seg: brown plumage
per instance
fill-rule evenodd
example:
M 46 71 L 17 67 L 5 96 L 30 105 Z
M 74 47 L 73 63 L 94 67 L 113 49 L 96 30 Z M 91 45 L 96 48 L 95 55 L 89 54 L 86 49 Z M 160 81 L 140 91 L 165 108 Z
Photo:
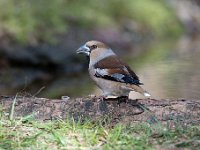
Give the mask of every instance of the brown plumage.
M 89 41 L 84 45 L 77 50 L 77 53 L 84 53 L 89 56 L 90 60 L 89 64 L 89 68 L 88 68 L 90 76 L 96 83 L 100 89 L 102 89 L 104 96 L 128 96 L 129 92 L 131 91 L 135 91 L 140 93 L 146 96 L 150 96 L 151 95 L 139 86 L 142 84 L 139 79 L 137 75 L 131 69 L 127 64 L 120 60 L 112 50 L 105 44 L 101 42 L 97 41 Z
M 118 57 L 114 56 L 110 56 L 108 57 L 107 57 L 101 60 L 95 64 L 94 63 L 94 68 L 107 69 L 108 69 L 108 75 L 116 74 L 116 73 L 120 74 L 119 73 L 124 75 L 128 78 L 132 78 L 133 81 L 132 82 L 130 81 L 128 82 L 124 81 L 124 83 L 128 83 L 132 84 L 133 83 L 137 85 L 141 85 L 143 83 L 140 83 L 138 76 L 133 72 L 127 64 L 121 61 Z

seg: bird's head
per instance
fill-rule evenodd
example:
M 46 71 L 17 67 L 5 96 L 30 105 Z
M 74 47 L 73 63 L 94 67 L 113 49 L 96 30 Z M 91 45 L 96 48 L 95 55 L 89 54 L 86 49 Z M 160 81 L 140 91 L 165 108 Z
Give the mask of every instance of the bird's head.
M 98 56 L 98 53 L 101 53 L 106 51 L 109 50 L 109 47 L 105 44 L 99 41 L 89 41 L 87 42 L 77 50 L 78 55 L 80 53 L 87 54 L 85 55 L 89 56 L 93 54 L 97 54 Z

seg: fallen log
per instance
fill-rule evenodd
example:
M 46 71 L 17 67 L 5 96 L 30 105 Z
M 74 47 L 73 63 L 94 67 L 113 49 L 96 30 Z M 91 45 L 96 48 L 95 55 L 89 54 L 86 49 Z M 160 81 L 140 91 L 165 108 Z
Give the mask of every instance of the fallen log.
M 176 99 L 177 100 L 163 99 L 159 100 L 153 99 L 142 99 L 132 100 L 125 98 L 102 100 L 97 97 L 89 97 L 70 99 L 54 99 L 40 98 L 29 96 L 20 96 L 14 97 L 0 96 L 0 104 L 4 112 L 10 113 L 9 112 L 13 103 L 15 98 L 16 101 L 14 105 L 14 118 L 27 116 L 28 115 L 34 114 L 34 118 L 42 121 L 58 119 L 64 119 L 72 117 L 76 120 L 80 120 L 89 119 L 93 121 L 98 121 L 103 119 L 108 120 L 112 123 L 128 123 L 143 122 L 147 122 L 151 124 L 159 122 L 164 123 L 169 125 L 173 125 L 178 122 L 182 125 L 200 125 L 200 100 L 196 100 Z

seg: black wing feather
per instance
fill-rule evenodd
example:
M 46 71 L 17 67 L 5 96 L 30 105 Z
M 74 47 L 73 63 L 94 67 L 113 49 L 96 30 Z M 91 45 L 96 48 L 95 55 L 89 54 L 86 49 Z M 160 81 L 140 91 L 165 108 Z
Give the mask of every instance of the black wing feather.
M 98 70 L 100 69 L 96 70 L 95 76 L 99 78 L 103 78 L 109 80 L 120 82 L 125 83 L 134 84 L 138 85 L 142 85 L 144 83 L 142 83 L 138 80 L 140 79 L 134 78 L 130 75 L 117 73 L 111 74 L 110 75 L 108 74 L 102 73 L 102 72 Z
M 131 70 L 129 66 L 122 62 L 117 56 L 113 55 L 105 58 L 98 62 L 94 65 L 94 69 L 96 70 L 95 75 L 96 77 L 119 82 L 133 84 L 137 85 L 141 85 L 142 84 L 139 79 L 137 75 Z

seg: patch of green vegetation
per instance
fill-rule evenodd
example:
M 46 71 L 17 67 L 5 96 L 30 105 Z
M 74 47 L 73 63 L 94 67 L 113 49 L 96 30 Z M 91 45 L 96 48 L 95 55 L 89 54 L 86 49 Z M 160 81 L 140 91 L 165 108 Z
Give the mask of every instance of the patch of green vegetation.
M 75 25 L 81 27 L 91 27 L 93 28 L 97 26 L 121 26 L 129 22 L 134 21 L 138 22 L 144 30 L 150 30 L 153 35 L 160 36 L 164 36 L 169 35 L 173 37 L 178 35 L 182 32 L 182 28 L 178 20 L 175 16 L 173 12 L 167 5 L 164 0 L 128 0 L 124 1 L 118 0 L 104 0 L 100 1 L 96 0 L 89 0 L 85 1 L 79 0 L 74 1 L 54 0 L 46 0 L 42 1 L 38 0 L 20 0 L 20 2 L 16 2 L 15 0 L 0 0 L 0 7 L 1 11 L 0 16 L 0 31 L 7 32 L 20 41 L 24 43 L 36 40 L 48 40 L 52 41 L 54 33 L 61 33 L 67 31 L 68 27 Z
M 88 120 L 83 121 L 71 119 L 51 121 L 45 122 L 41 122 L 34 120 L 34 115 L 30 115 L 25 117 L 13 120 L 9 120 L 6 116 L 1 109 L 0 122 L 0 148 L 5 149 L 27 149 L 25 148 L 34 149 L 136 149 L 140 150 L 145 149 L 164 148 L 174 146 L 174 147 L 199 149 L 200 145 L 199 143 L 200 137 L 200 127 L 195 126 L 183 127 L 178 125 L 172 129 L 172 128 L 158 124 L 151 125 L 147 123 L 141 123 L 128 125 L 122 124 L 116 124 L 115 126 L 111 126 L 108 121 L 103 123 L 100 121 L 93 122 Z
M 60 6 L 62 6 L 63 1 L 59 0 L 53 1 L 37 1 L 39 0 L 34 1 L 20 0 L 20 2 L 16 2 L 15 0 L 1 0 L 0 3 L 1 14 L 0 15 L 0 30 L 10 33 L 14 37 L 18 39 L 20 41 L 25 43 L 29 40 L 34 40 L 35 38 L 44 39 L 49 37 L 55 32 L 62 32 L 65 30 L 66 26 L 65 22 L 63 18 L 64 16 L 63 9 L 60 9 Z
M 175 37 L 179 36 L 183 29 L 180 24 L 173 11 L 163 0 L 133 0 L 135 1 L 129 0 L 125 1 L 115 0 L 110 0 L 108 6 L 107 13 L 111 15 L 109 16 L 114 19 L 115 22 L 119 24 L 126 20 L 130 20 L 138 22 L 141 27 L 143 27 L 143 30 L 150 30 L 152 34 L 158 37 L 166 36 Z

